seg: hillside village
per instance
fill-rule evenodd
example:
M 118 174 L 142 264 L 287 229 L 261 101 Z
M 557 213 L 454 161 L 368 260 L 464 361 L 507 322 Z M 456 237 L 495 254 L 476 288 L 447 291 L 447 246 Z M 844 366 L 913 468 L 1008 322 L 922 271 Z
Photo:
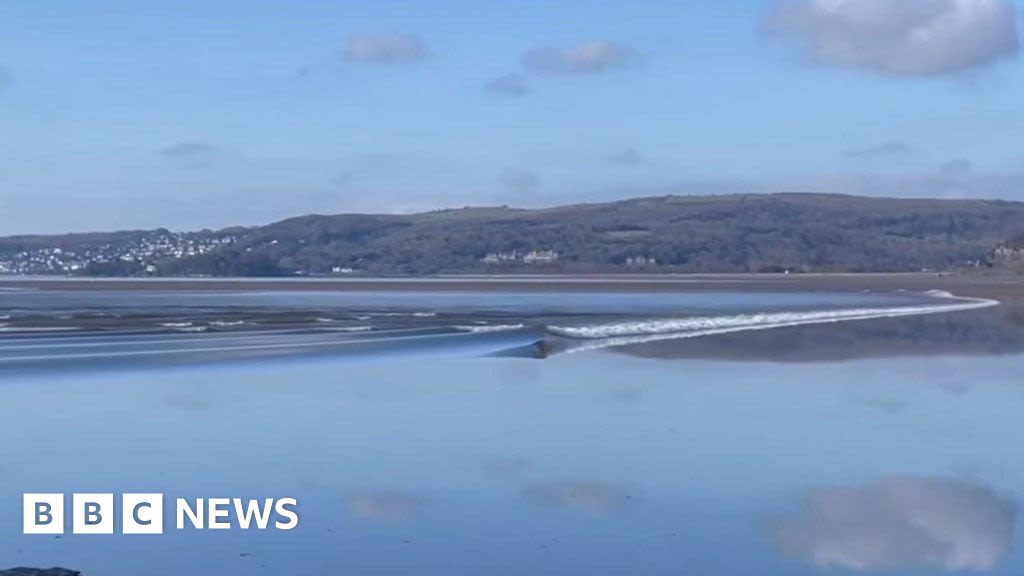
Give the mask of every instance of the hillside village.
M 491 265 L 512 264 L 552 264 L 557 262 L 559 258 L 559 252 L 552 250 L 534 250 L 524 253 L 514 250 L 509 252 L 489 253 L 480 260 L 485 264 Z
M 1018 270 L 1024 270 L 1024 235 L 1010 240 L 996 248 L 992 257 L 992 263 L 997 266 L 1007 268 Z
M 71 275 L 108 270 L 119 275 L 125 273 L 132 275 L 157 274 L 158 264 L 165 261 L 185 259 L 208 253 L 216 249 L 234 243 L 235 237 L 231 235 L 210 235 L 198 233 L 178 233 L 161 230 L 130 237 L 99 243 L 86 242 L 76 246 L 63 242 L 52 245 L 0 252 L 0 274 L 16 275 L 59 274 Z

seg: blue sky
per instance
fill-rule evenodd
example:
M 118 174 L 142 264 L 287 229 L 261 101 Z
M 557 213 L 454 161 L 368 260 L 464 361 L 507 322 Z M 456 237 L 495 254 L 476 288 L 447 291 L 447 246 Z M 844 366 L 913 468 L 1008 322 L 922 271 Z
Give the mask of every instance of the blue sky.
M 1024 155 L 1018 142 L 1023 126 L 1024 77 L 1018 52 L 1021 7 L 1017 0 L 797 0 L 596 2 L 583 0 L 498 2 L 438 1 L 177 2 L 168 4 L 113 1 L 44 3 L 16 0 L 0 5 L 0 234 L 151 227 L 191 228 L 261 223 L 308 212 L 405 211 L 480 204 L 538 206 L 648 194 L 790 191 L 823 191 L 883 195 L 1024 198 Z

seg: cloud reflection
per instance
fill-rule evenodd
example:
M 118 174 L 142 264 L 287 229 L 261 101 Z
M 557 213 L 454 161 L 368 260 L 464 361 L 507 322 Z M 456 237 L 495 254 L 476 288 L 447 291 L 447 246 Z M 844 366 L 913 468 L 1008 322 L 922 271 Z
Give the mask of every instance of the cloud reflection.
M 1016 512 L 1015 504 L 983 485 L 962 481 L 922 478 L 890 478 L 862 486 L 821 488 L 809 491 L 796 515 L 777 521 L 771 528 L 776 543 L 786 555 L 820 568 L 841 568 L 862 571 L 926 569 L 987 571 L 993 569 L 1009 550 L 1013 536 Z
M 491 476 L 506 480 L 510 480 L 517 481 L 523 479 L 529 472 L 531 468 L 531 464 L 529 460 L 523 457 L 509 457 L 485 462 L 482 466 L 484 472 Z
M 627 490 L 621 486 L 600 481 L 552 481 L 530 484 L 524 487 L 522 493 L 525 499 L 538 504 L 568 509 L 594 516 L 604 516 L 625 506 L 631 498 Z
M 407 520 L 419 513 L 426 504 L 426 499 L 420 495 L 409 492 L 395 491 L 387 491 L 383 492 L 370 492 L 358 494 L 350 498 L 349 503 L 350 511 L 355 517 L 372 522 L 397 522 Z

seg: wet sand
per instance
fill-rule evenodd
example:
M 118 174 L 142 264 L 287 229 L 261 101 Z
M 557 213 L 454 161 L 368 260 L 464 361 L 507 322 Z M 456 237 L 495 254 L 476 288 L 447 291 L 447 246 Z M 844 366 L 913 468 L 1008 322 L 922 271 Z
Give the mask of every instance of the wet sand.
M 439 276 L 416 278 L 183 278 L 126 279 L 45 277 L 0 278 L 0 289 L 103 290 L 213 291 L 274 291 L 403 292 L 407 291 L 468 292 L 707 292 L 715 291 L 754 292 L 799 291 L 859 292 L 869 290 L 878 292 L 944 290 L 958 295 L 1003 300 L 1024 297 L 1024 275 L 999 275 L 914 273 L 910 274 L 804 274 L 782 275 L 752 274 L 704 275 L 603 275 Z

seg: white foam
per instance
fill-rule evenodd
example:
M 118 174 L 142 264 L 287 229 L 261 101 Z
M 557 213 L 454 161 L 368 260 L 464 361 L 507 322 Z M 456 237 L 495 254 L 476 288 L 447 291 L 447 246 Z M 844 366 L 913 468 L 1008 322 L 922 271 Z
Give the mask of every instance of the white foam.
M 457 325 L 453 328 L 473 333 L 489 333 L 516 330 L 525 328 L 525 324 L 509 324 L 505 325 Z
M 591 341 L 572 348 L 567 352 L 576 352 L 628 345 L 729 333 L 816 324 L 945 313 L 978 309 L 999 305 L 999 301 L 976 298 L 957 297 L 951 294 L 929 293 L 930 296 L 939 297 L 954 301 L 950 303 L 895 307 L 858 308 L 816 311 L 762 313 L 712 317 L 697 317 L 674 319 L 662 319 L 573 327 L 549 327 L 549 331 L 557 335 Z
M 364 332 L 373 330 L 373 326 L 363 325 L 358 326 L 347 326 L 333 327 L 322 329 L 331 332 Z
M 75 327 L 11 327 L 7 325 L 2 325 L 0 328 L 0 332 L 65 332 L 78 330 L 81 328 Z
M 187 328 L 193 326 L 193 322 L 166 322 L 159 325 L 163 327 L 174 328 Z
M 232 321 L 216 320 L 210 322 L 210 326 L 221 327 L 232 327 L 244 325 L 246 322 L 241 320 L 237 321 Z
M 395 318 L 405 317 L 432 318 L 437 316 L 437 312 L 426 311 L 404 312 L 368 312 L 355 318 L 365 320 L 376 317 L 381 318 Z

